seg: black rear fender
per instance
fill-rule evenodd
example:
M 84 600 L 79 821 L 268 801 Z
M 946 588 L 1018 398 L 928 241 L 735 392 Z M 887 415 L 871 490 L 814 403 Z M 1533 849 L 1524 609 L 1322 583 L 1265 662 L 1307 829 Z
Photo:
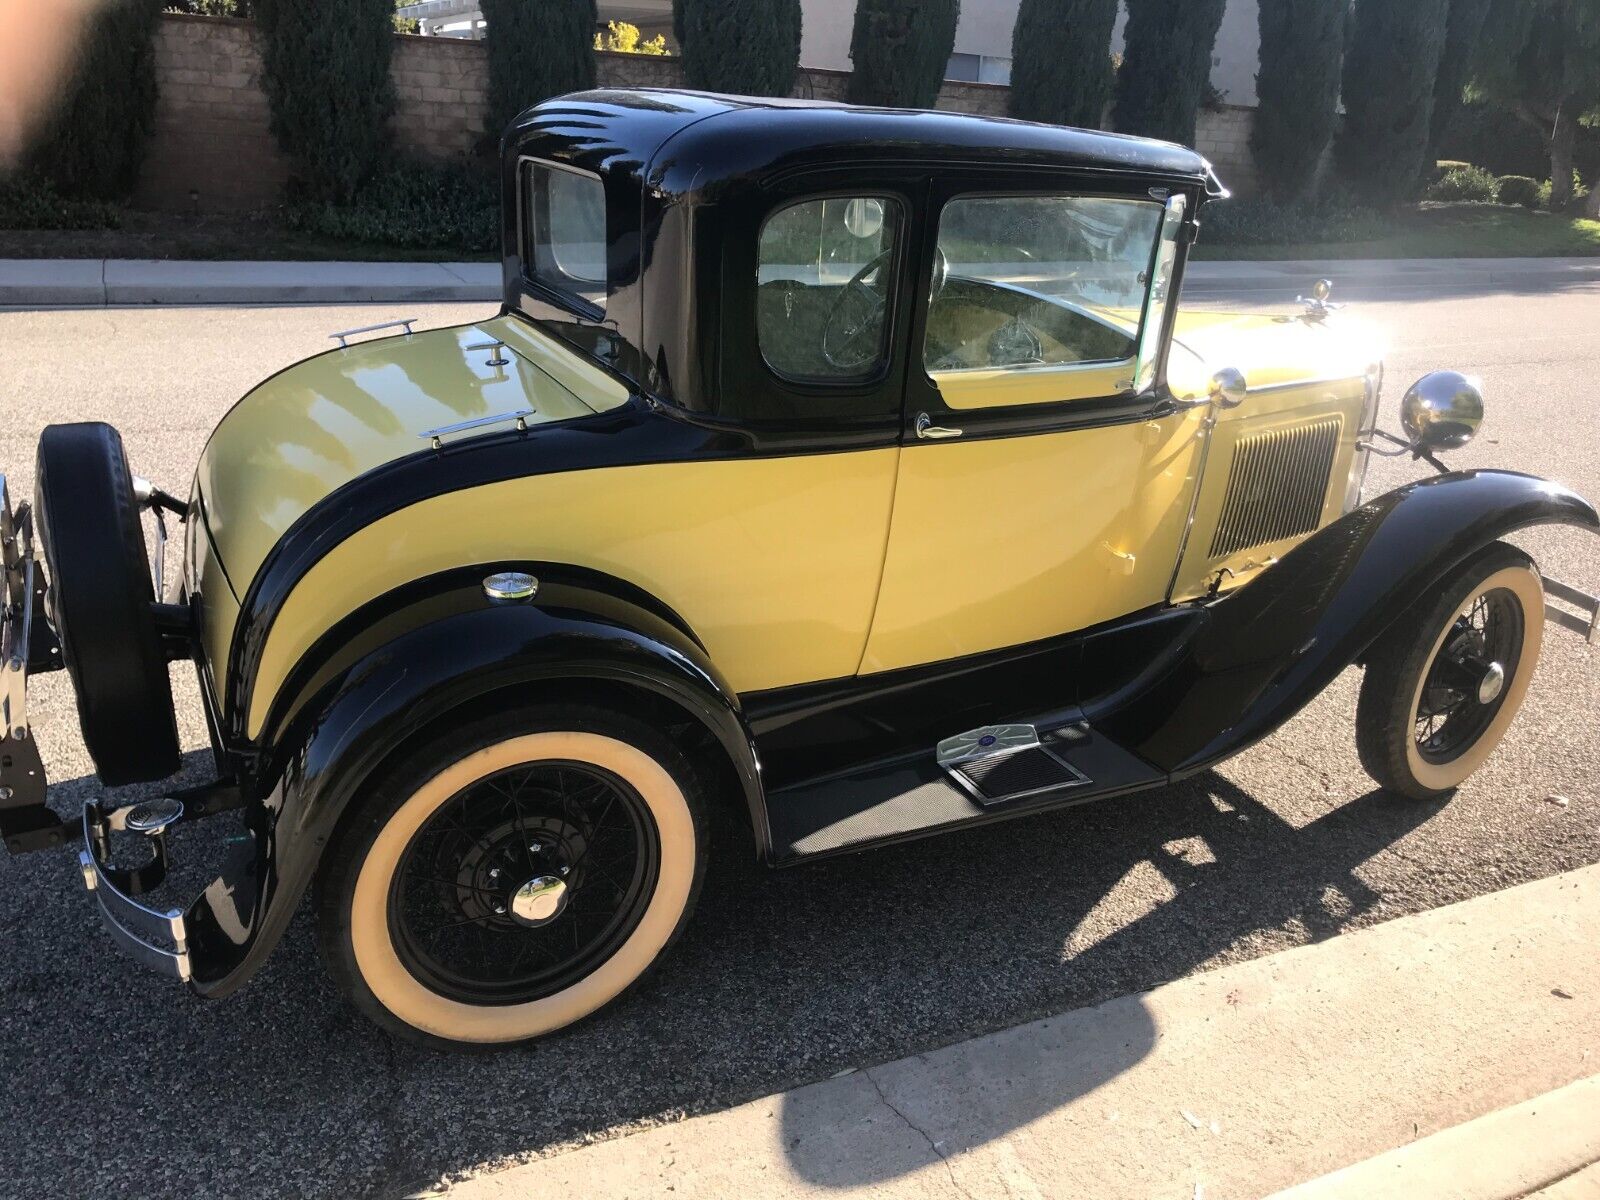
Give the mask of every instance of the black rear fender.
M 1588 502 L 1564 487 L 1535 477 L 1503 471 L 1473 471 L 1427 479 L 1378 497 L 1313 535 L 1251 583 L 1204 607 L 1202 617 L 1188 624 L 1164 658 L 1130 679 L 1120 633 L 1090 639 L 1085 652 L 1085 677 L 1128 681 L 1086 705 L 1098 728 L 1173 776 L 1188 775 L 1237 753 L 1280 727 L 1366 652 L 1416 600 L 1427 595 L 1479 550 L 1505 535 L 1535 525 L 1559 523 L 1600 531 L 1600 517 Z
M 519 568 L 503 562 L 448 572 L 402 588 L 354 613 L 320 641 L 285 687 L 265 725 L 253 791 L 266 799 L 249 813 L 256 839 L 251 916 L 197 921 L 190 938 L 197 991 L 223 996 L 248 978 L 276 942 L 344 816 L 359 800 L 363 787 L 392 755 L 489 705 L 513 708 L 586 688 L 636 694 L 646 703 L 698 724 L 726 755 L 749 807 L 758 842 L 764 844 L 766 826 L 757 759 L 735 697 L 689 632 L 590 578 L 578 583 L 550 577 L 548 563 L 522 566 L 541 580 L 537 596 L 530 602 L 494 603 L 485 596 L 480 582 L 488 572 Z

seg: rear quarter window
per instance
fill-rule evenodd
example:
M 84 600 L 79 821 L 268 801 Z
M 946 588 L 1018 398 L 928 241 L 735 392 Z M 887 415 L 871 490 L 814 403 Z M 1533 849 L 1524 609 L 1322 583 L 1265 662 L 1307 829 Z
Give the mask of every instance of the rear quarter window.
M 525 272 L 531 280 L 554 292 L 603 312 L 606 301 L 607 254 L 605 192 L 601 179 L 589 173 L 532 159 L 522 164 L 521 199 Z

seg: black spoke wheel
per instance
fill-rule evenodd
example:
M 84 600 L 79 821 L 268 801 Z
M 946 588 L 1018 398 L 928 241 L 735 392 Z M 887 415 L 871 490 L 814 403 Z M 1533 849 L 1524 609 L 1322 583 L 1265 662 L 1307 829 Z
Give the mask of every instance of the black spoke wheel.
M 1496 542 L 1467 562 L 1428 597 L 1414 605 L 1371 650 L 1358 704 L 1357 743 L 1364 768 L 1381 786 L 1398 794 L 1426 800 L 1446 795 L 1480 767 L 1499 744 L 1522 703 L 1540 652 L 1544 615 L 1542 580 L 1532 561 L 1517 548 Z
M 484 777 L 453 795 L 414 836 L 392 881 L 390 927 L 408 967 L 440 993 L 470 1003 L 514 1003 L 543 998 L 571 985 L 606 960 L 636 927 L 651 893 L 659 867 L 660 845 L 653 818 L 635 788 L 616 776 L 592 765 L 568 761 L 519 765 Z M 530 886 L 545 880 L 546 911 L 523 913 Z
M 537 1038 L 590 1015 L 636 983 L 678 935 L 691 912 L 704 865 L 704 836 L 698 779 L 690 761 L 655 729 L 623 714 L 566 705 L 488 718 L 452 731 L 393 765 L 341 827 L 317 878 L 318 939 L 333 976 L 359 1007 L 380 1024 L 413 1040 L 435 1045 L 504 1045 Z

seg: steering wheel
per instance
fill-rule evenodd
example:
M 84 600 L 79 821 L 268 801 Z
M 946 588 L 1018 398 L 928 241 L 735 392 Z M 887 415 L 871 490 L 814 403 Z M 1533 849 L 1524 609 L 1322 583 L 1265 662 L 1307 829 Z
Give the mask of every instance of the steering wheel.
M 892 249 L 885 249 L 862 266 L 842 289 L 829 310 L 822 331 L 821 352 L 828 364 L 842 372 L 858 372 L 870 365 L 878 356 L 882 317 L 886 308 L 886 297 L 865 281 L 882 269 L 892 256 Z

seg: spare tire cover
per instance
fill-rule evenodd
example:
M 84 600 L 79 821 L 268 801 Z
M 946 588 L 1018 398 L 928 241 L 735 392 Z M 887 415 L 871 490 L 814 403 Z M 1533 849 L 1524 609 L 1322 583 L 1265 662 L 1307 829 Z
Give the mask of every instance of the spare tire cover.
M 47 426 L 41 437 L 37 459 L 36 508 L 49 585 L 45 606 L 61 643 L 63 659 L 75 689 L 83 737 L 102 783 L 115 785 L 160 779 L 179 770 L 180 753 L 167 660 L 152 608 L 155 600 L 142 523 L 120 434 L 104 422 Z

